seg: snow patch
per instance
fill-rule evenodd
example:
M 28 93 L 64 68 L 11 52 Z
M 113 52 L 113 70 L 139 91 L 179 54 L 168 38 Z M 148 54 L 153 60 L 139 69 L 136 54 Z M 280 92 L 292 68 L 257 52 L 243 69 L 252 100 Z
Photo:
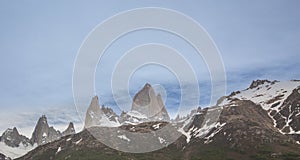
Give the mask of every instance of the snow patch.
M 212 138 L 223 129 L 221 128 L 226 125 L 226 123 L 220 124 L 219 121 L 216 125 L 216 130 L 208 136 L 203 139 L 207 140 L 203 142 L 206 144 L 207 144 L 211 142 L 212 142 Z M 226 132 L 224 132 L 224 135 L 226 135 Z
M 118 122 L 110 121 L 107 116 L 103 115 L 99 121 L 99 125 L 97 126 L 106 127 L 119 127 L 121 124 Z
M 81 139 L 75 142 L 75 144 L 79 144 L 82 140 L 82 137 Z
M 159 129 L 161 124 L 162 123 L 159 123 L 152 126 L 154 129 Z
M 178 129 L 178 133 L 179 132 L 186 137 L 186 142 L 189 143 L 191 138 L 191 137 L 190 133 L 186 132 L 184 129 L 185 127 L 191 123 L 193 119 L 193 115 L 188 118 L 184 119 L 184 123 L 182 127 Z
M 130 139 L 125 136 L 127 135 L 118 135 L 117 137 L 123 140 L 130 142 L 131 140 Z
M 191 137 L 190 133 L 184 131 L 183 128 L 181 128 L 177 130 L 186 137 L 186 142 L 189 143 L 191 138 Z
M 145 115 L 137 111 L 133 110 L 134 111 L 129 111 L 127 114 L 127 115 L 141 119 L 145 119 L 149 118 Z
M 161 144 L 166 143 L 166 140 L 160 137 L 158 137 L 159 141 Z
M 61 147 L 59 147 L 56 152 L 55 154 L 57 154 L 61 151 Z

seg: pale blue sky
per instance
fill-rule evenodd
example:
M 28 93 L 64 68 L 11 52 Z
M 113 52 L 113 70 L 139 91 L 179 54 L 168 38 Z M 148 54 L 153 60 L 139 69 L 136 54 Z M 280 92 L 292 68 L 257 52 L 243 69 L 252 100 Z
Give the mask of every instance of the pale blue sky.
M 72 95 L 72 77 L 73 65 L 78 50 L 85 37 L 97 24 L 121 11 L 141 7 L 162 7 L 177 10 L 191 17 L 200 23 L 209 33 L 217 45 L 221 53 L 227 73 L 228 85 L 228 92 L 245 88 L 254 79 L 263 78 L 283 80 L 300 79 L 299 67 L 300 51 L 300 12 L 299 8 L 300 2 L 296 0 L 287 1 L 281 0 L 258 0 L 248 1 L 244 0 L 226 1 L 184 1 L 176 0 L 154 1 L 143 0 L 119 1 L 46 1 L 4 1 L 0 2 L 0 18 L 1 22 L 0 29 L 0 109 L 32 110 L 36 108 L 70 106 L 74 105 Z M 206 82 L 207 71 L 199 56 L 199 61 L 189 54 L 195 52 L 177 37 L 156 31 L 148 31 L 132 33 L 112 45 L 107 54 L 100 63 L 96 75 L 96 85 L 97 93 L 104 104 L 113 104 L 107 83 L 110 79 L 111 68 L 110 63 L 128 49 L 142 43 L 154 42 L 167 44 L 187 54 L 186 56 L 193 64 L 202 83 L 203 91 L 210 87 Z M 155 83 L 172 84 L 178 85 L 173 76 L 161 68 L 150 67 L 135 73 L 130 84 L 133 93 L 146 82 Z M 176 87 L 167 87 L 172 94 Z M 169 107 L 176 103 L 168 100 Z M 142 73 L 147 71 L 147 75 Z M 167 83 L 164 78 L 168 79 Z

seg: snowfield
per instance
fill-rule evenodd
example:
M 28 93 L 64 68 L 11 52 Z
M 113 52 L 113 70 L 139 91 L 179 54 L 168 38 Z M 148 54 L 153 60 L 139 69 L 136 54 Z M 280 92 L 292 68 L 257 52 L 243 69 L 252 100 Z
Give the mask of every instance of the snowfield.
M 0 153 L 2 153 L 7 156 L 14 159 L 15 158 L 17 158 L 24 155 L 28 152 L 32 150 L 37 147 L 37 144 L 36 144 L 32 146 L 30 146 L 30 145 L 26 147 L 21 144 L 20 145 L 19 147 L 13 147 L 15 148 L 7 146 L 4 142 L 0 142 Z

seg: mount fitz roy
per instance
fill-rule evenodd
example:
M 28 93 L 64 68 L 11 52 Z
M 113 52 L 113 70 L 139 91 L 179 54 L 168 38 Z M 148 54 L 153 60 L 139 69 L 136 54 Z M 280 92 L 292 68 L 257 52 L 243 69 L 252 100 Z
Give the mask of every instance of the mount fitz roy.
M 229 95 L 220 98 L 215 106 L 204 108 L 199 108 L 192 110 L 190 114 L 184 117 L 179 117 L 171 121 L 165 107 L 161 100 L 161 96 L 154 91 L 150 84 L 146 84 L 134 97 L 130 111 L 121 113 L 121 115 L 117 115 L 113 110 L 107 107 L 99 105 L 99 99 L 96 95 L 92 100 L 86 114 L 85 125 L 85 129 L 79 133 L 63 136 L 54 141 L 43 139 L 39 142 L 45 142 L 18 159 L 95 159 L 205 159 L 209 160 L 238 159 L 269 159 L 273 160 L 292 159 L 300 159 L 300 81 L 288 81 L 284 82 L 263 80 L 257 80 L 252 82 L 249 88 L 239 91 L 233 92 Z M 154 133 L 154 139 L 155 145 L 160 145 L 164 148 L 151 152 L 139 154 L 122 152 L 111 148 L 98 141 L 89 131 L 91 129 L 98 129 L 102 131 L 97 135 L 105 139 L 114 138 L 116 146 L 125 144 L 130 147 L 134 147 L 134 143 L 138 142 L 143 143 L 141 140 L 126 134 L 124 131 L 144 133 Z M 158 131 L 168 125 L 169 123 L 176 128 L 173 134 L 182 134 L 173 144 L 168 139 L 168 137 L 157 137 L 153 131 Z M 32 138 L 23 141 L 33 142 Z M 108 132 L 108 130 L 115 131 L 114 133 Z M 217 121 L 212 121 L 212 119 L 217 119 Z
M 86 113 L 85 124 L 85 128 L 89 128 L 94 126 L 109 127 L 116 127 L 121 126 L 127 124 L 135 125 L 143 122 L 158 121 L 170 121 L 170 118 L 168 114 L 160 94 L 156 94 L 154 90 L 151 85 L 147 83 L 134 97 L 133 100 L 131 110 L 127 113 L 123 111 L 119 117 L 112 109 L 102 106 L 100 109 L 99 104 L 99 100 L 98 96 L 93 97 L 90 105 Z

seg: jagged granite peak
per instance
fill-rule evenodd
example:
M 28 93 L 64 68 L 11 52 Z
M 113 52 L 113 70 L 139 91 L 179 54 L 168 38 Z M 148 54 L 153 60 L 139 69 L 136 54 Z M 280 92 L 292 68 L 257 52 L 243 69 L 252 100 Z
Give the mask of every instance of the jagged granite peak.
M 12 129 L 8 128 L 2 135 L 1 138 L 1 142 L 3 142 L 7 145 L 11 147 L 19 147 L 21 143 L 23 146 L 27 146 L 31 143 L 29 143 L 29 139 L 26 137 L 22 135 L 20 135 L 16 127 L 15 127 Z
M 84 128 L 89 128 L 95 126 L 103 126 L 101 127 L 108 126 L 118 126 L 119 124 L 118 120 L 116 118 L 118 117 L 114 117 L 117 115 L 113 112 L 114 111 L 103 106 L 100 108 L 99 104 L 99 100 L 98 96 L 94 96 L 86 113 L 85 122 Z
M 105 107 L 103 104 L 101 107 L 102 112 L 107 116 L 110 121 L 118 122 L 118 115 L 113 111 L 114 110 L 108 107 Z
M 75 130 L 74 125 L 72 122 L 70 122 L 66 130 L 62 132 L 63 137 L 64 136 L 72 134 L 75 134 Z
M 41 116 L 43 117 L 40 117 L 37 123 L 31 138 L 30 141 L 32 145 L 36 143 L 38 145 L 44 144 L 52 141 L 57 139 L 61 137 L 61 133 L 53 128 L 54 127 L 49 127 L 46 116 L 44 115 Z
M 85 126 L 83 127 L 87 128 L 97 125 L 99 125 L 99 122 L 103 114 L 103 113 L 100 108 L 99 103 L 98 96 L 94 96 L 92 99 L 92 100 L 88 109 L 87 110 L 85 120 Z
M 147 116 L 149 119 L 154 120 L 158 120 L 169 121 L 170 119 L 160 94 L 156 95 L 155 91 L 149 83 L 146 83 L 142 89 L 134 96 L 132 106 L 131 111 L 136 111 L 142 114 Z

